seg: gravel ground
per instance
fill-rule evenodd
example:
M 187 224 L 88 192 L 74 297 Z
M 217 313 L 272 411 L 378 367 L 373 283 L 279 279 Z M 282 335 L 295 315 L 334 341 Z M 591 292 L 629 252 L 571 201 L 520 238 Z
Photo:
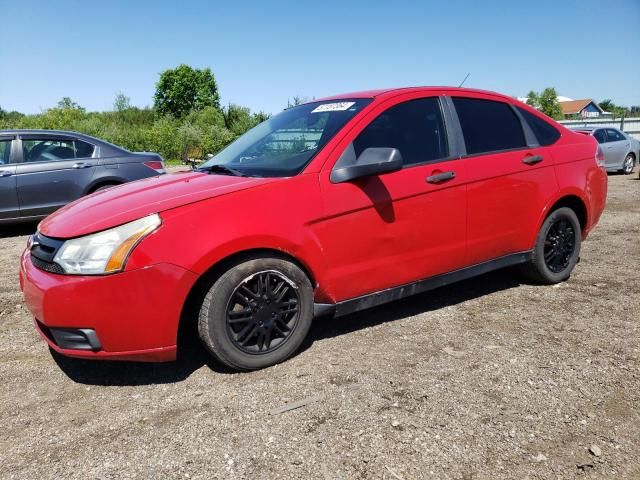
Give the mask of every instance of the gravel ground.
M 583 246 L 582 259 L 570 281 L 553 287 L 524 285 L 513 271 L 505 270 L 337 320 L 318 320 L 303 351 L 286 363 L 255 373 L 231 374 L 210 363 L 196 343 L 187 357 L 173 364 L 131 364 L 78 361 L 53 356 L 35 332 L 18 288 L 18 259 L 32 225 L 2 230 L 0 243 L 0 478 L 305 478 L 347 479 L 370 478 L 402 479 L 433 478 L 484 479 L 511 478 L 640 478 L 640 399 L 638 287 L 640 278 L 640 183 L 635 176 L 611 176 L 608 207 L 598 227 Z

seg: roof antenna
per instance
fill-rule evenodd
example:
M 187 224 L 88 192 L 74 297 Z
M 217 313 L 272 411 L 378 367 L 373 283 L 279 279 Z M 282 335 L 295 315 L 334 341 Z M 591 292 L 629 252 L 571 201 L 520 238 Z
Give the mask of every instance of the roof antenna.
M 462 86 L 466 81 L 469 77 L 470 75 L 470 71 L 465 77 L 461 83 L 459 84 L 458 88 L 462 87 Z

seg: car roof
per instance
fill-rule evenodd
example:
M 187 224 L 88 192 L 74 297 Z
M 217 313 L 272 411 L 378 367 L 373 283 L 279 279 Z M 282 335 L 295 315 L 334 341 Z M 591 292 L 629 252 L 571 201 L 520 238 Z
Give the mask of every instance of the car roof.
M 0 130 L 0 135 L 55 135 L 75 137 L 76 138 L 85 140 L 90 143 L 100 146 L 104 148 L 111 149 L 118 151 L 119 153 L 128 151 L 124 148 L 106 141 L 83 133 L 72 131 L 59 130 L 37 129 L 12 129 L 8 130 Z
M 0 130 L 0 134 L 19 135 L 36 135 L 40 134 L 53 135 L 58 135 L 80 137 L 89 139 L 97 141 L 102 143 L 104 141 L 79 132 L 60 130 L 38 129 L 11 129 L 7 130 Z
M 445 86 L 419 86 L 415 87 L 406 87 L 369 90 L 346 93 L 325 97 L 308 102 L 309 103 L 322 101 L 361 98 L 374 98 L 384 96 L 394 96 L 401 93 L 422 92 L 428 93 L 435 92 L 452 94 L 459 93 L 469 93 L 494 96 L 513 101 L 517 101 L 517 99 L 498 93 L 486 90 Z

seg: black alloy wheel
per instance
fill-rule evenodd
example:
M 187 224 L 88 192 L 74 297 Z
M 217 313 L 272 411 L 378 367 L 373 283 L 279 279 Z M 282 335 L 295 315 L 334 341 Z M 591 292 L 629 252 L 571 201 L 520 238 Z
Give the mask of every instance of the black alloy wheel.
M 227 305 L 227 313 L 226 317 L 227 331 L 231 340 L 237 348 L 245 352 L 262 354 L 271 352 L 285 343 L 297 326 L 300 299 L 297 289 L 292 280 L 277 271 L 269 270 L 254 274 L 245 279 L 235 288 Z
M 560 218 L 549 228 L 544 245 L 544 261 L 549 270 L 554 273 L 559 273 L 566 269 L 570 262 L 575 249 L 575 231 L 568 219 Z
M 568 207 L 561 207 L 552 211 L 544 221 L 538 233 L 534 247 L 531 253 L 531 259 L 520 266 L 521 272 L 530 280 L 536 283 L 549 284 L 559 283 L 568 279 L 579 260 L 582 234 L 581 224 L 574 210 Z
M 310 278 L 298 265 L 289 259 L 276 256 L 267 258 L 257 254 L 253 256 L 247 256 L 228 266 L 227 270 L 214 278 L 208 291 L 203 298 L 198 318 L 198 334 L 207 349 L 217 361 L 235 370 L 248 371 L 267 367 L 286 360 L 300 348 L 310 328 L 313 317 L 314 293 Z

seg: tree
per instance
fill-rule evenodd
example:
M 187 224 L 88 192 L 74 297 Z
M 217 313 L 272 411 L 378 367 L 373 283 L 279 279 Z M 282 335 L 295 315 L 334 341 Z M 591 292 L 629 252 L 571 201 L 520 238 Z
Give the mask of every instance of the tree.
M 45 110 L 42 115 L 38 118 L 38 122 L 33 128 L 72 130 L 76 124 L 86 118 L 87 114 L 85 109 L 68 97 L 63 97 L 55 107 Z
M 263 122 L 267 120 L 271 117 L 271 115 L 262 111 L 251 114 L 253 115 L 254 122 L 256 125 Z
M 527 105 L 531 106 L 539 110 L 543 113 L 552 118 L 558 120 L 563 119 L 564 117 L 560 103 L 557 99 L 557 94 L 555 89 L 551 87 L 546 88 L 540 93 L 531 90 L 527 95 L 527 99 L 526 101 Z
M 598 103 L 599 107 L 604 111 L 612 114 L 613 119 L 626 116 L 630 113 L 630 109 L 627 107 L 617 105 L 610 99 L 606 99 Z
M 607 112 L 611 112 L 615 106 L 611 99 L 605 99 L 598 103 L 598 104 L 601 109 Z
M 176 118 L 180 119 L 192 111 L 199 110 L 209 106 L 219 108 L 219 94 L 214 75 L 209 68 L 201 69 L 195 69 L 187 65 L 183 64 L 173 69 L 167 69 L 160 74 L 160 78 L 156 85 L 156 91 L 154 97 L 154 106 L 157 112 L 163 115 L 171 115 Z
M 526 104 L 530 106 L 535 108 L 539 108 L 539 96 L 536 92 L 532 90 L 527 95 L 527 97 Z
M 541 112 L 554 119 L 559 120 L 564 118 L 560 104 L 557 98 L 557 94 L 555 89 L 551 87 L 547 87 L 541 92 L 539 96 L 539 108 Z
M 181 159 L 185 164 L 188 159 L 193 158 L 202 159 L 204 155 L 202 150 L 203 138 L 203 133 L 200 129 L 189 122 L 186 122 L 179 127 L 177 133 L 181 149 Z
M 315 97 L 313 98 L 306 97 L 295 95 L 292 100 L 287 99 L 287 109 L 296 106 L 315 100 Z
M 84 111 L 85 109 L 75 102 L 69 97 L 63 97 L 57 104 L 57 108 L 63 110 L 67 109 L 72 110 L 79 110 Z
M 123 93 L 118 91 L 115 98 L 113 107 L 116 112 L 122 112 L 131 108 L 130 98 Z
M 232 132 L 235 136 L 239 136 L 254 126 L 255 124 L 254 120 L 251 115 L 249 108 L 240 106 L 235 104 L 229 104 L 227 108 L 223 111 L 226 128 Z

